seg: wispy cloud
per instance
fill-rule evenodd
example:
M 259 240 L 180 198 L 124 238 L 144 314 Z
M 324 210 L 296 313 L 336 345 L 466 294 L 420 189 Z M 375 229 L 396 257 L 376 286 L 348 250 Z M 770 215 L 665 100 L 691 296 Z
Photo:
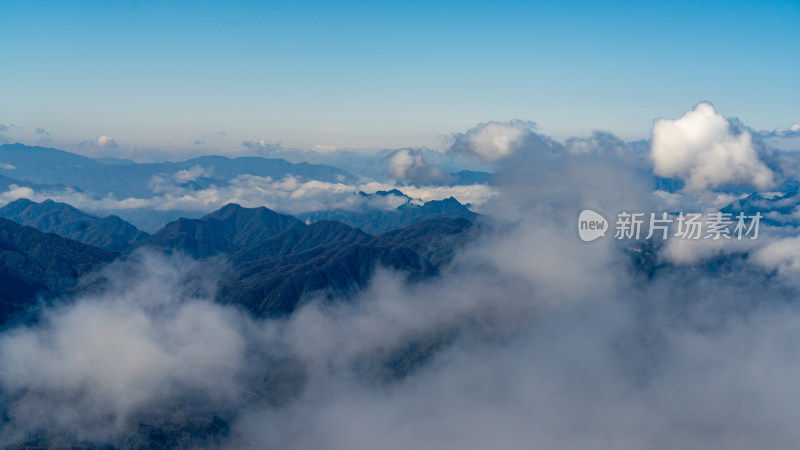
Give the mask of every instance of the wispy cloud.
M 263 139 L 256 140 L 244 141 L 241 144 L 245 149 L 256 155 L 267 155 L 279 150 L 283 149 L 281 141 L 273 142 L 267 141 Z
M 758 134 L 763 137 L 768 138 L 795 138 L 800 137 L 800 124 L 796 123 L 791 126 L 787 128 L 778 128 L 771 131 L 760 131 Z

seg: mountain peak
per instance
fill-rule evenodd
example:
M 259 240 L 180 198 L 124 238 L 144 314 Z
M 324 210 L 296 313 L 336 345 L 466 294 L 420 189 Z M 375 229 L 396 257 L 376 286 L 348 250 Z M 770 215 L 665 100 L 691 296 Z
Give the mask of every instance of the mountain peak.
M 200 219 L 180 219 L 167 225 L 149 238 L 145 244 L 165 249 L 180 250 L 198 259 L 222 253 L 230 253 L 253 246 L 271 237 L 290 229 L 304 227 L 304 223 L 294 217 L 278 213 L 265 207 L 247 208 L 234 203 L 230 203 Z
M 245 210 L 252 209 L 250 208 L 246 208 L 236 203 L 228 203 L 219 209 L 208 214 L 203 218 L 212 218 L 220 220 L 224 220 L 224 219 L 240 213 Z
M 137 229 L 131 224 L 115 216 L 111 218 L 100 218 L 80 210 L 68 204 L 53 201 L 49 199 L 39 203 L 24 199 L 20 199 L 0 208 L 0 216 L 11 220 L 19 224 L 33 227 L 42 232 L 52 233 L 112 252 L 125 252 L 131 249 L 148 235 Z

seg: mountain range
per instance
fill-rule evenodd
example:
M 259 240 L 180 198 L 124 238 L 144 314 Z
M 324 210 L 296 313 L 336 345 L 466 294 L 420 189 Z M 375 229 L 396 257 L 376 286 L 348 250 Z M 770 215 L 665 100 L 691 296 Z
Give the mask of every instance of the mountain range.
M 68 293 L 75 285 L 81 277 L 100 268 L 120 255 L 50 233 L 42 233 L 31 227 L 23 226 L 9 220 L 0 218 L 0 325 L 5 322 L 13 315 L 32 308 L 38 298 L 50 298 Z
M 238 252 L 231 256 L 231 268 L 224 276 L 219 295 L 221 302 L 240 304 L 258 317 L 271 317 L 291 314 L 312 292 L 324 290 L 324 298 L 331 299 L 350 297 L 367 283 L 377 266 L 381 266 L 405 272 L 413 280 L 437 275 L 439 269 L 432 259 L 442 264 L 448 261 L 447 250 L 426 244 L 421 240 L 405 243 L 400 233 L 387 239 L 382 236 L 372 236 L 338 221 L 319 221 L 302 228 L 291 229 L 265 241 L 252 248 Z M 460 229 L 461 237 L 466 238 L 469 225 L 457 222 L 451 226 Z M 461 242 L 453 240 L 451 246 Z
M 137 246 L 149 235 L 115 215 L 100 218 L 63 203 L 47 200 L 37 203 L 27 199 L 19 199 L 0 208 L 0 217 L 6 218 L 23 225 L 31 226 L 42 232 L 52 233 L 87 244 L 93 245 L 110 252 L 128 252 Z
M 220 254 L 231 254 L 239 250 L 252 247 L 265 240 L 286 230 L 305 226 L 302 222 L 294 217 L 277 213 L 264 207 L 254 208 L 245 208 L 234 204 L 230 204 L 199 219 L 180 219 L 169 224 L 143 241 L 142 245 L 163 249 L 182 252 L 195 258 L 202 258 Z
M 195 258 L 206 258 L 221 255 L 228 260 L 217 298 L 222 303 L 239 305 L 258 317 L 275 317 L 289 315 L 315 292 L 320 291 L 325 299 L 349 298 L 366 284 L 378 266 L 404 271 L 412 280 L 436 276 L 440 267 L 450 261 L 455 248 L 473 238 L 474 222 L 463 218 L 430 217 L 437 212 L 446 213 L 452 210 L 437 203 L 425 209 L 419 222 L 379 235 L 373 235 L 339 221 L 321 220 L 307 224 L 292 216 L 277 213 L 264 207 L 248 208 L 230 204 L 199 219 L 178 219 L 150 236 L 115 216 L 99 218 L 66 204 L 48 201 L 37 203 L 21 198 L 0 209 L 0 215 L 11 219 L 2 219 L 0 280 L 2 280 L 0 322 L 32 305 L 42 295 L 53 297 L 68 293 L 82 275 L 139 248 L 149 248 L 159 251 L 184 253 Z M 395 221 L 402 223 L 412 220 L 409 214 Z
M 474 221 L 480 216 L 470 210 L 467 206 L 462 204 L 452 197 L 437 201 L 429 201 L 421 205 L 413 203 L 411 198 L 397 189 L 389 191 L 379 191 L 370 196 L 391 196 L 404 202 L 397 207 L 390 209 L 372 208 L 357 211 L 337 210 L 315 212 L 301 215 L 310 221 L 319 220 L 337 220 L 372 234 L 380 234 L 396 229 L 405 227 L 425 219 L 446 217 L 455 219 L 459 218 Z
M 106 158 L 95 159 L 52 148 L 36 147 L 19 144 L 0 145 L 0 175 L 37 184 L 58 184 L 73 187 L 101 198 L 112 192 L 119 198 L 148 196 L 153 194 L 149 182 L 154 176 L 161 175 L 171 176 L 181 171 L 199 170 L 200 174 L 185 182 L 193 181 L 200 186 L 213 183 L 223 187 L 228 180 L 244 174 L 281 179 L 289 175 L 305 179 L 310 179 L 328 182 L 351 182 L 357 179 L 354 175 L 332 166 L 303 163 L 294 164 L 282 159 L 251 157 L 230 158 L 222 156 L 203 156 L 179 162 L 137 163 L 132 161 Z

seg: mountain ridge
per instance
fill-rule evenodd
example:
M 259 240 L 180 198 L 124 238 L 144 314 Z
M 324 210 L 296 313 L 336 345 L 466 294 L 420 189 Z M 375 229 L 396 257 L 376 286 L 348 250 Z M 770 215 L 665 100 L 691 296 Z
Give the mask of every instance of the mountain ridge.
M 39 203 L 26 199 L 19 199 L 0 208 L 0 216 L 23 225 L 31 226 L 42 232 L 55 234 L 87 244 L 101 248 L 107 251 L 124 253 L 130 251 L 146 238 L 148 234 L 139 230 L 131 224 L 114 215 L 101 218 L 78 209 L 68 204 L 47 200 Z

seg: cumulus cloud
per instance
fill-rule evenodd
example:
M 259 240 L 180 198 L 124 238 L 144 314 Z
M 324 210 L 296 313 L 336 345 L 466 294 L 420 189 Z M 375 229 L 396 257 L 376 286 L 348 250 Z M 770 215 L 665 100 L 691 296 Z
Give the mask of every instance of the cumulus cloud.
M 0 162 L 0 169 L 9 170 L 14 170 L 17 168 L 11 164 L 7 163 Z
M 508 122 L 489 122 L 480 124 L 464 133 L 455 134 L 452 138 L 452 143 L 448 149 L 449 152 L 477 158 L 486 162 L 493 162 L 507 157 L 517 151 L 523 144 L 526 138 L 533 134 L 537 126 L 532 122 L 521 121 L 517 120 Z
M 401 149 L 393 152 L 387 157 L 387 170 L 390 176 L 397 180 L 404 180 L 423 185 L 449 181 L 451 177 L 435 166 L 426 161 L 421 151 L 412 149 Z
M 110 148 L 114 149 L 118 148 L 118 145 L 114 139 L 108 136 L 99 136 L 95 141 L 97 146 L 105 148 Z
M 664 177 L 678 177 L 686 181 L 686 190 L 695 191 L 728 185 L 749 185 L 761 190 L 771 188 L 775 183 L 775 174 L 760 157 L 749 130 L 735 130 L 725 117 L 717 113 L 711 104 L 705 102 L 699 104 L 678 120 L 666 119 L 657 120 L 654 125 L 651 154 L 655 174 Z

